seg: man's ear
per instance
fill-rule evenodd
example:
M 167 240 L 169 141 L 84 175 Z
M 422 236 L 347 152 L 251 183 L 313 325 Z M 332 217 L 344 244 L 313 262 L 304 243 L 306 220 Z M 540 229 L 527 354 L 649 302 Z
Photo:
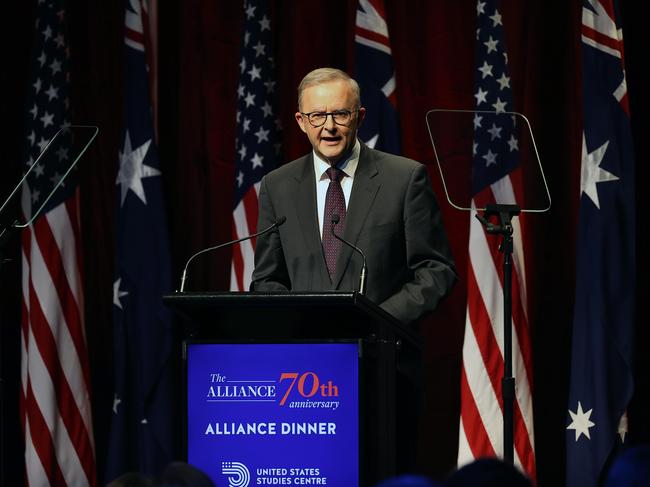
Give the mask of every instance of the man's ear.
M 364 107 L 360 107 L 357 115 L 358 119 L 358 121 L 357 125 L 360 126 L 365 118 L 366 113 L 366 109 Z
M 307 132 L 305 125 L 305 120 L 301 113 L 300 112 L 296 112 L 295 114 L 295 118 L 299 126 L 304 133 L 308 133 Z

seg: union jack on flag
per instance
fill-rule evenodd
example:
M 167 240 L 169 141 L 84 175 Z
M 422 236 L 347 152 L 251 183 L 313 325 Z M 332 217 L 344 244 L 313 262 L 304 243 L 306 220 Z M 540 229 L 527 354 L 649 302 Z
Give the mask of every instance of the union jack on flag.
M 579 216 L 576 258 L 576 284 L 571 363 L 571 373 L 566 432 L 567 485 L 598 486 L 608 457 L 626 442 L 627 426 L 626 410 L 633 393 L 633 348 L 635 317 L 635 177 L 628 99 L 623 60 L 623 37 L 615 0 L 584 0 L 582 12 L 582 95 L 583 119 Z
M 362 105 L 366 107 L 370 116 L 365 119 L 358 132 L 358 137 L 370 147 L 396 154 L 400 154 L 400 137 L 397 107 L 395 72 L 393 66 L 392 53 L 383 0 L 359 0 L 357 9 L 355 31 L 355 48 L 356 78 L 360 87 Z
M 488 234 L 476 217 L 476 210 L 491 202 L 510 204 L 523 201 L 523 187 L 519 162 L 519 142 L 515 136 L 515 117 L 509 113 L 514 106 L 504 41 L 502 18 L 496 0 L 477 1 L 477 5 L 476 81 L 472 178 L 472 210 L 470 220 L 467 308 L 461 377 L 461 409 L 458 463 L 464 464 L 483 456 L 501 456 L 503 452 L 503 420 L 502 379 L 504 371 L 503 326 L 504 322 L 502 256 L 498 249 L 499 239 Z M 526 304 L 526 280 L 522 241 L 522 225 L 519 218 L 513 219 L 512 337 L 513 374 L 515 378 L 514 425 L 514 462 L 534 480 L 536 474 L 534 442 L 532 392 L 532 362 Z
M 238 87 L 235 194 L 233 217 L 233 240 L 255 233 L 258 217 L 258 192 L 262 177 L 277 166 L 277 159 L 280 149 L 278 133 L 281 129 L 280 120 L 275 116 L 274 99 L 276 88 L 272 50 L 272 38 L 270 9 L 268 0 L 250 0 L 244 4 L 245 16 L 244 34 L 241 48 L 240 79 Z M 233 246 L 230 287 L 232 291 L 245 291 L 249 289 L 254 265 L 255 239 L 250 239 Z
M 96 469 L 90 398 L 90 371 L 85 335 L 83 287 L 80 250 L 81 240 L 79 193 L 75 173 L 70 173 L 35 221 L 22 233 L 22 302 L 21 343 L 22 350 L 20 407 L 25 444 L 25 470 L 27 486 L 96 486 Z M 22 192 L 22 215 L 27 220 L 35 214 L 72 163 L 74 155 L 70 144 L 74 137 L 66 129 L 68 125 L 69 54 L 66 41 L 66 14 L 63 1 L 54 0 L 38 4 L 28 113 L 26 150 L 29 167 L 59 130 L 65 128 L 53 141 L 47 152 L 28 176 Z

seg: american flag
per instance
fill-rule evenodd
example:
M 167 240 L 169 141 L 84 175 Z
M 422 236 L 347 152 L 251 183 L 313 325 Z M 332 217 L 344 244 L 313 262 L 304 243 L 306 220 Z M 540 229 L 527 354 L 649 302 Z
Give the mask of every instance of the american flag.
M 567 485 L 597 486 L 609 455 L 626 442 L 627 426 L 626 409 L 633 393 L 633 352 L 635 305 L 635 198 L 634 164 L 627 92 L 623 62 L 623 34 L 619 27 L 616 2 L 612 0 L 583 1 L 582 20 L 582 74 L 583 120 L 580 197 L 576 260 L 576 285 L 571 362 L 571 374 L 566 434 L 567 470 Z
M 359 129 L 359 136 L 368 146 L 396 154 L 400 153 L 400 136 L 397 110 L 396 83 L 389 36 L 383 0 L 359 0 L 356 14 L 355 37 L 355 51 L 356 77 L 360 86 L 362 102 L 372 116 L 366 118 Z
M 119 165 L 116 181 L 116 246 L 115 279 L 113 287 L 114 341 L 114 394 L 106 476 L 107 482 L 128 471 L 156 474 L 173 458 L 173 415 L 172 406 L 174 397 L 172 356 L 173 342 L 171 313 L 162 303 L 162 295 L 171 292 L 170 255 L 160 167 L 153 126 L 146 55 L 148 43 L 146 32 L 147 2 L 128 0 L 125 15 L 125 44 L 123 144 L 119 152 Z
M 507 112 L 513 108 L 511 80 L 508 74 L 502 19 L 496 1 L 477 1 L 476 104 L 477 111 L 474 117 L 474 137 L 472 179 L 472 209 L 470 223 L 468 278 L 468 297 L 461 377 L 461 409 L 458 463 L 463 464 L 483 456 L 501 456 L 503 452 L 503 408 L 501 379 L 504 371 L 503 332 L 503 289 L 502 256 L 498 250 L 499 239 L 487 234 L 475 216 L 477 209 L 490 202 L 509 204 L 523 201 L 518 141 L 515 135 L 515 118 Z M 534 480 L 536 472 L 534 449 L 532 391 L 532 360 L 526 309 L 526 283 L 520 222 L 516 217 L 513 221 L 513 277 L 512 281 L 513 371 L 516 386 L 514 406 L 514 462 Z
M 258 192 L 262 177 L 277 166 L 277 160 L 281 147 L 278 136 L 281 129 L 281 122 L 276 116 L 274 100 L 276 89 L 272 48 L 272 39 L 270 7 L 267 0 L 251 0 L 244 3 L 244 34 L 241 48 L 240 79 L 237 91 L 238 99 L 237 122 L 235 196 L 233 216 L 233 239 L 241 238 L 255 232 L 258 218 Z M 245 291 L 249 289 L 254 265 L 255 240 L 251 239 L 238 244 L 233 247 L 231 271 L 231 291 Z
M 22 233 L 22 318 L 21 417 L 25 440 L 25 470 L 27 484 L 35 486 L 96 485 L 95 458 L 90 399 L 90 375 L 85 336 L 83 288 L 81 266 L 81 237 L 78 187 L 73 172 L 43 209 L 43 213 Z M 30 219 L 38 210 L 72 163 L 72 135 L 67 131 L 68 121 L 69 53 L 66 42 L 66 15 L 62 1 L 49 1 L 38 4 L 27 125 L 26 149 L 29 167 L 61 127 L 67 132 L 52 142 L 47 153 L 34 168 L 23 186 L 22 197 L 22 211 L 24 219 Z

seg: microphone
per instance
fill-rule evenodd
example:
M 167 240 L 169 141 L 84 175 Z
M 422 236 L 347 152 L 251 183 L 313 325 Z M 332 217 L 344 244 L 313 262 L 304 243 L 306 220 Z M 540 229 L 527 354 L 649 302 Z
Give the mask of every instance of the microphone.
M 191 256 L 186 263 L 182 275 L 180 288 L 179 292 L 184 292 L 184 290 L 187 274 L 187 270 L 189 265 L 197 256 L 210 251 L 216 250 L 253 238 L 260 236 L 267 233 L 283 224 L 286 220 L 286 216 L 282 216 L 277 218 L 274 223 L 265 229 L 256 233 L 234 240 L 214 246 L 203 249 Z
M 339 223 L 340 219 L 339 214 L 333 214 L 331 221 L 331 232 L 334 237 L 345 244 L 350 247 L 361 255 L 363 262 L 362 269 L 360 274 L 359 289 L 359 294 L 365 295 L 366 286 L 367 268 L 367 263 L 365 255 L 361 249 L 339 236 L 335 232 L 335 226 Z

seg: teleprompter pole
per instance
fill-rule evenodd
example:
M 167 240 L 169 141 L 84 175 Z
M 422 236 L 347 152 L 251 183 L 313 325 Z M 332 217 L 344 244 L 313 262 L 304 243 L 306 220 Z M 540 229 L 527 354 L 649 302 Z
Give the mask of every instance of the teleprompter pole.
M 484 226 L 488 233 L 502 235 L 502 241 L 499 249 L 504 255 L 503 266 L 504 292 L 504 320 L 503 324 L 504 348 L 504 368 L 502 382 L 503 420 L 503 444 L 504 449 L 503 456 L 506 461 L 513 464 L 514 458 L 514 413 L 515 380 L 512 369 L 512 264 L 513 238 L 512 217 L 520 214 L 520 207 L 516 205 L 507 205 L 496 204 L 487 206 L 482 217 L 477 213 L 476 217 Z M 498 224 L 494 224 L 489 221 L 492 216 L 498 217 Z

